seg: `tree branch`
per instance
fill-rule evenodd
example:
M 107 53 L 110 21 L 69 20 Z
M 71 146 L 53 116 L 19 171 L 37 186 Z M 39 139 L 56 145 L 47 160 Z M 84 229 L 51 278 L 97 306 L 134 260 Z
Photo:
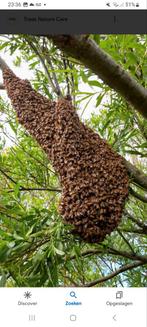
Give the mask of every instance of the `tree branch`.
M 130 194 L 141 201 L 145 203 L 147 203 L 147 196 L 143 196 L 138 193 L 135 191 L 130 187 L 129 186 L 129 190 Z
M 60 95 L 59 91 L 54 84 L 51 77 L 49 72 L 46 66 L 44 59 L 36 47 L 33 42 L 27 39 L 26 41 L 27 41 L 29 45 L 38 57 L 40 60 L 42 64 L 48 79 L 50 85 L 51 85 L 53 92 L 56 92 L 54 93 L 58 95 L 56 96 L 60 96 L 61 94 Z
M 118 228 L 117 227 L 117 231 L 121 237 L 122 237 L 124 241 L 128 246 L 132 253 L 135 254 L 134 250 L 129 242 L 123 234 L 121 230 Z
M 137 112 L 134 111 L 134 113 L 131 107 L 131 109 L 134 115 L 134 121 L 137 125 L 143 137 L 147 140 L 147 129 L 146 128 L 141 121 L 139 117 Z
M 9 208 L 5 208 L 0 206 L 0 213 L 8 217 L 9 218 L 10 218 L 19 222 L 20 222 L 20 219 L 16 218 L 16 217 L 11 215 L 7 213 L 8 209 Z M 1 227 L 5 227 L 1 225 L 0 227 L 3 228 Z M 2 211 L 3 210 L 5 211 Z
M 144 224 L 141 220 L 137 219 L 136 218 L 131 215 L 133 214 L 130 214 L 125 208 L 124 213 L 128 218 L 134 222 L 135 222 L 135 224 L 139 226 L 142 230 L 147 229 L 147 225 Z
M 125 265 L 104 277 L 100 278 L 88 283 L 83 285 L 79 285 L 79 287 L 83 287 L 81 286 L 87 287 L 91 287 L 104 282 L 113 278 L 121 273 L 122 273 L 128 270 L 131 270 L 140 266 L 144 265 L 146 263 L 144 263 L 140 261 L 135 261 L 135 262 L 128 264 Z
M 13 183 L 16 184 L 18 183 L 10 176 L 1 168 L 0 167 L 0 172 L 9 180 Z
M 122 96 L 143 116 L 147 119 L 147 91 L 140 85 L 118 64 L 106 53 L 100 48 L 98 46 L 94 41 L 89 38 L 87 39 L 81 35 L 49 35 L 47 39 L 52 39 L 55 45 L 62 50 L 68 55 L 81 61 L 84 65 L 90 69 L 100 78 L 107 84 Z
M 103 246 L 100 249 L 100 243 L 98 249 L 90 249 L 86 250 L 81 253 L 81 257 L 97 255 L 115 255 L 123 257 L 129 259 L 134 260 L 132 261 L 139 260 L 140 262 L 147 263 L 147 256 L 140 256 L 134 253 L 124 251 L 120 251 L 114 248 L 108 247 L 105 250 Z M 76 255 L 72 255 L 74 256 L 70 256 L 70 260 L 76 259 Z
M 146 190 L 147 190 L 147 177 L 146 175 L 141 172 L 143 171 L 141 171 L 128 161 L 124 158 L 122 159 L 124 159 L 124 163 L 130 176 L 135 183 L 138 184 Z
M 89 249 L 84 251 L 79 255 L 82 257 L 92 255 L 96 255 L 104 253 L 103 252 L 103 250 L 101 249 Z M 77 256 L 76 255 L 72 255 L 71 257 L 70 255 L 70 260 L 73 260 L 77 258 Z
M 45 40 L 44 38 L 45 45 L 45 49 L 43 49 L 43 55 L 45 59 L 46 59 L 48 63 L 51 68 L 52 72 L 52 74 L 54 81 L 57 92 L 58 95 L 61 96 L 62 96 L 62 94 L 58 80 L 55 72 L 54 69 L 52 62 L 52 61 L 49 54 L 47 50 L 47 45 L 45 41 Z
M 57 192 L 61 192 L 61 189 L 55 188 L 27 188 L 20 185 L 19 190 L 20 191 L 50 191 Z M 0 172 L 9 180 L 16 185 L 17 183 L 17 181 L 16 181 L 10 176 L 1 168 L 0 167 Z M 14 192 L 14 190 L 13 189 L 9 189 L 6 191 L 10 192 Z
M 0 84 L 0 90 L 5 90 L 5 88 L 3 84 L 1 82 Z
M 3 72 L 4 69 L 11 69 L 9 67 L 4 60 L 0 57 L 0 68 Z
M 143 236 L 141 237 L 146 237 L 147 233 L 147 227 L 145 231 L 145 229 L 132 229 L 134 228 L 130 229 L 124 228 L 120 230 L 126 233 L 130 233 L 139 234 Z
M 67 90 L 67 96 L 70 96 L 71 95 L 70 88 L 70 83 L 68 74 L 67 69 L 67 60 L 63 58 L 63 63 L 65 71 L 66 80 Z
M 120 251 L 116 249 L 109 247 L 107 247 L 107 250 L 109 254 L 117 255 L 123 257 L 133 260 L 138 260 L 142 262 L 147 263 L 147 256 L 141 256 L 135 253 L 128 252 L 124 251 Z
M 21 187 L 20 186 L 19 191 L 26 191 L 24 192 L 29 191 L 29 192 L 32 191 L 44 191 L 57 192 L 61 192 L 61 189 L 55 188 L 29 188 Z M 14 190 L 12 189 L 7 189 L 5 190 L 9 193 L 14 192 Z

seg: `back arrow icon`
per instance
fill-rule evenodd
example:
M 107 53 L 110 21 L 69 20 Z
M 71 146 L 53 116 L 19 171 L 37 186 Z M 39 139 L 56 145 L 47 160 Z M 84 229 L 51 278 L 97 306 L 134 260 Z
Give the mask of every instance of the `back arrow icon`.
M 114 315 L 113 318 L 114 321 L 116 321 L 116 315 Z

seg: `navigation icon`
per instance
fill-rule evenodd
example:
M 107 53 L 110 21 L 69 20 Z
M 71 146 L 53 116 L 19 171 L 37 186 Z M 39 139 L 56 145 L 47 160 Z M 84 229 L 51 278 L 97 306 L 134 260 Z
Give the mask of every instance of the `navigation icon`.
M 77 298 L 75 291 L 71 291 L 70 294 L 71 297 Z
M 35 321 L 36 319 L 35 315 L 31 314 L 29 316 L 29 321 Z
M 70 317 L 70 321 L 76 321 L 77 320 L 77 316 L 75 314 L 71 314 Z
M 120 299 L 123 298 L 123 291 L 117 291 L 116 294 L 116 299 Z
M 31 292 L 27 291 L 24 293 L 24 297 L 27 299 L 30 299 L 32 295 Z

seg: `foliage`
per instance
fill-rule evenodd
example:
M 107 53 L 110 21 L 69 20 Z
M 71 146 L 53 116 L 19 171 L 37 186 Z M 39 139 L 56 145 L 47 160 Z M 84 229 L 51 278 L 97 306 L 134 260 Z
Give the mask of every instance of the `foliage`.
M 145 286 L 145 245 L 147 228 L 145 224 L 146 200 L 143 189 L 138 185 L 133 184 L 130 179 L 131 189 L 144 198 L 144 202 L 140 200 L 130 192 L 120 227 L 99 244 L 87 244 L 71 234 L 71 227 L 63 224 L 62 219 L 58 213 L 58 206 L 60 199 L 60 187 L 58 177 L 43 151 L 31 137 L 18 123 L 15 113 L 2 90 L 0 102 L 0 150 L 0 238 L 0 286 L 89 286 L 92 281 L 99 280 L 94 285 L 99 286 Z M 116 151 L 128 159 L 145 173 L 145 167 L 147 131 L 147 126 L 143 118 L 133 111 L 125 101 L 79 62 L 72 58 L 67 58 L 44 37 L 39 37 L 24 35 L 10 35 L 1 37 L 0 42 L 0 51 L 4 51 L 8 55 L 12 55 L 14 66 L 21 68 L 23 61 L 27 62 L 28 68 L 33 77 L 31 81 L 34 88 L 51 99 L 57 99 L 57 93 L 52 91 L 52 86 L 49 82 L 50 78 L 54 81 L 54 86 L 58 83 L 64 95 L 70 92 L 74 102 L 82 119 L 102 137 L 106 139 Z M 146 48 L 146 35 L 107 35 L 95 36 L 91 35 L 99 45 L 130 73 L 141 85 L 146 86 L 147 80 Z M 131 263 L 133 267 L 128 269 L 112 278 L 110 273 Z M 110 278 L 105 282 L 100 279 L 110 274 Z

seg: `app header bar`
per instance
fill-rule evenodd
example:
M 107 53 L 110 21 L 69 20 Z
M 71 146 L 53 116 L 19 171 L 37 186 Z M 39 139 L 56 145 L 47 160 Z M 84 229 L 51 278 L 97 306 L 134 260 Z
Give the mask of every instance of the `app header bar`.
M 147 34 L 147 10 L 141 10 L 137 11 L 131 10 L 125 11 L 127 10 L 110 10 L 112 11 L 104 10 L 92 10 L 88 11 L 80 10 L 60 10 L 51 10 L 42 11 L 38 10 L 30 11 L 14 10 L 10 11 L 6 10 L 4 11 L 0 11 L 0 34 L 37 34 L 41 35 L 56 34 L 92 34 L 96 33 L 105 34 Z

